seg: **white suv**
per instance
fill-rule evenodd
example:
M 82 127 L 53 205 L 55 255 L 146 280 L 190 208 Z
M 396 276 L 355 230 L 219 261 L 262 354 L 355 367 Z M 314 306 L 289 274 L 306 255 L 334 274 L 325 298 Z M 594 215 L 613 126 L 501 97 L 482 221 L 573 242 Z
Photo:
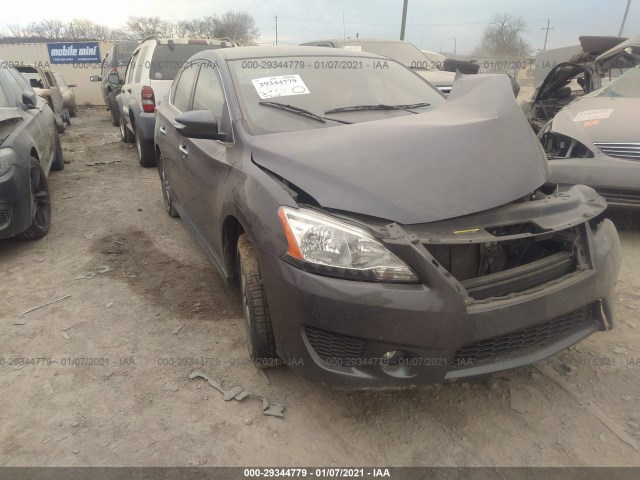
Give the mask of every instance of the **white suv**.
M 123 142 L 132 143 L 135 139 L 140 165 L 144 167 L 156 166 L 156 161 L 153 143 L 154 135 L 156 106 L 167 94 L 177 73 L 190 57 L 201 51 L 235 46 L 231 41 L 223 39 L 190 39 L 186 38 L 162 39 L 153 37 L 145 40 L 137 46 L 133 53 L 125 74 L 121 92 L 116 98 L 120 112 L 120 133 Z

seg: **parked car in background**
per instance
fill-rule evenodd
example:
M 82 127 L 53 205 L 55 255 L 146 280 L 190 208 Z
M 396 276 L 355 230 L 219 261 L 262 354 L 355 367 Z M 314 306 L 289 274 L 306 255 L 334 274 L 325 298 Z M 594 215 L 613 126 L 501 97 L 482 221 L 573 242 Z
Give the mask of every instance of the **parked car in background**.
M 535 90 L 531 100 L 524 104 L 523 108 L 534 131 L 538 132 L 562 109 L 577 99 L 600 88 L 640 63 L 640 35 L 629 39 L 620 37 L 581 36 L 580 46 L 564 48 L 543 52 L 536 57 Z
M 335 39 L 306 42 L 301 45 L 308 46 L 319 46 L 367 52 L 384 56 L 393 59 L 415 71 L 446 95 L 450 94 L 455 77 L 455 73 L 442 71 L 439 68 L 441 64 L 438 59 L 431 59 L 411 43 L 393 39 L 376 39 L 357 38 L 353 39 Z
M 95 75 L 90 77 L 91 82 L 101 82 L 101 87 L 102 93 L 107 110 L 111 113 L 113 126 L 119 126 L 119 108 L 117 108 L 116 96 L 120 93 L 121 85 L 124 80 L 124 74 L 131 57 L 134 50 L 141 41 L 135 40 L 128 40 L 126 41 L 116 41 L 104 57 L 101 68 L 101 73 L 99 76 Z M 109 83 L 109 74 L 113 72 L 117 72 L 118 81 L 113 81 L 114 77 L 112 76 L 112 81 Z
M 25 239 L 37 239 L 46 235 L 49 229 L 51 217 L 51 203 L 47 181 L 47 176 L 50 170 L 63 170 L 64 163 L 59 134 L 56 127 L 56 117 L 46 100 L 37 95 L 31 86 L 17 70 L 6 67 L 7 62 L 0 62 L 0 143 L 0 238 L 19 237 Z
M 550 160 L 553 181 L 566 184 L 585 184 L 593 187 L 606 199 L 609 206 L 630 207 L 640 208 L 640 130 L 637 118 L 640 111 L 640 66 L 635 66 L 603 87 L 579 98 L 556 114 L 552 122 L 548 123 L 539 134 L 543 146 Z
M 155 145 L 165 207 L 168 215 L 180 217 L 228 283 L 239 285 L 250 356 L 258 367 L 276 366 L 281 361 L 310 379 L 347 388 L 404 387 L 476 376 L 532 363 L 562 350 L 597 331 L 612 329 L 613 290 L 620 265 L 620 243 L 611 221 L 589 223 L 607 207 L 604 199 L 588 186 L 573 186 L 560 190 L 549 184 L 548 161 L 512 94 L 505 75 L 471 75 L 460 78 L 448 99 L 397 61 L 360 51 L 312 47 L 260 47 L 208 50 L 193 56 L 176 76 L 166 100 L 157 106 Z
M 77 113 L 77 109 L 75 93 L 73 89 L 78 85 L 74 84 L 67 84 L 64 78 L 61 73 L 57 72 L 53 72 L 53 75 L 57 83 L 60 88 L 63 100 L 63 105 L 68 111 L 70 117 L 75 117 Z
M 63 133 L 65 129 L 65 123 L 70 126 L 70 118 L 68 110 L 65 109 L 61 90 L 56 81 L 51 70 L 42 66 L 30 65 L 25 64 L 16 67 L 19 72 L 25 77 L 37 95 L 41 96 L 45 99 L 56 116 L 56 121 L 58 132 Z
M 203 50 L 220 48 L 233 47 L 233 43 L 225 39 L 159 38 L 151 38 L 144 41 L 135 49 L 126 70 L 124 83 L 116 99 L 120 112 L 120 132 L 123 143 L 135 141 L 140 165 L 144 167 L 155 166 L 156 160 L 153 142 L 154 138 L 155 114 L 156 106 L 162 102 L 176 74 L 191 56 Z

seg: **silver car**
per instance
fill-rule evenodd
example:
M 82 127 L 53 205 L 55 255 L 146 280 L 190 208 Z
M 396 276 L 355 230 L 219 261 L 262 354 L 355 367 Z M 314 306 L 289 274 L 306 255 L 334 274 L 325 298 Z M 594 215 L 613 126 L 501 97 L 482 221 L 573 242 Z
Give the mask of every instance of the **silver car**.
M 640 131 L 637 126 L 637 115 L 640 110 L 640 66 L 635 66 L 607 85 L 580 98 L 562 109 L 540 132 L 539 136 L 549 158 L 552 171 L 551 181 L 563 184 L 584 184 L 594 187 L 607 201 L 610 206 L 640 207 Z

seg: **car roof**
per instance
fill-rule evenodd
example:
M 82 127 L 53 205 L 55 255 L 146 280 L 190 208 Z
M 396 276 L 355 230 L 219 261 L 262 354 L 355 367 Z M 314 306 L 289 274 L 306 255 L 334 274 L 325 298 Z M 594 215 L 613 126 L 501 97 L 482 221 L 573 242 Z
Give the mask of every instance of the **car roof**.
M 360 43 L 364 44 L 369 43 L 409 43 L 402 40 L 397 39 L 377 38 L 359 38 L 339 38 L 320 40 L 316 40 L 308 42 L 305 42 L 301 45 L 306 45 L 318 43 L 328 43 L 341 44 Z
M 328 47 L 306 46 L 248 46 L 244 47 L 240 47 L 217 49 L 212 51 L 228 60 L 268 57 L 309 56 L 338 56 L 379 58 L 387 60 L 389 59 L 379 55 L 356 51 L 340 50 L 338 51 L 334 48 Z M 195 55 L 198 57 L 206 57 L 212 50 L 207 50 Z
M 603 53 L 597 57 L 596 62 L 600 62 L 608 57 L 613 55 L 629 47 L 634 46 L 640 46 L 640 35 L 637 35 L 626 40 L 616 45 Z

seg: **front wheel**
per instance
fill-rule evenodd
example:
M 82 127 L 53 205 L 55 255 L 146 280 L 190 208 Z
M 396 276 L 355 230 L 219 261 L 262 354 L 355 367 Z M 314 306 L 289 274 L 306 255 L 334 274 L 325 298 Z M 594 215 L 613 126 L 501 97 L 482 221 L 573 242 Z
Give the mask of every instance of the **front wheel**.
M 240 286 L 249 354 L 255 366 L 262 369 L 277 367 L 279 362 L 276 352 L 274 336 L 266 298 L 254 249 L 246 234 L 242 234 L 238 239 L 237 250 L 238 269 L 240 278 Z
M 54 140 L 55 146 L 55 150 L 54 159 L 50 169 L 53 171 L 58 171 L 63 170 L 65 165 L 64 163 L 64 159 L 62 150 L 60 137 L 58 133 L 56 132 Z
M 158 163 L 158 167 L 160 178 L 165 209 L 167 213 L 170 217 L 178 217 L 178 213 L 174 205 L 172 191 L 170 183 L 166 172 L 164 168 L 163 156 L 159 153 Z
M 31 157 L 29 168 L 30 181 L 31 215 L 32 215 L 30 227 L 21 234 L 19 238 L 27 240 L 33 240 L 42 238 L 48 233 L 51 217 L 51 204 L 47 181 L 46 177 L 39 162 L 36 158 Z

